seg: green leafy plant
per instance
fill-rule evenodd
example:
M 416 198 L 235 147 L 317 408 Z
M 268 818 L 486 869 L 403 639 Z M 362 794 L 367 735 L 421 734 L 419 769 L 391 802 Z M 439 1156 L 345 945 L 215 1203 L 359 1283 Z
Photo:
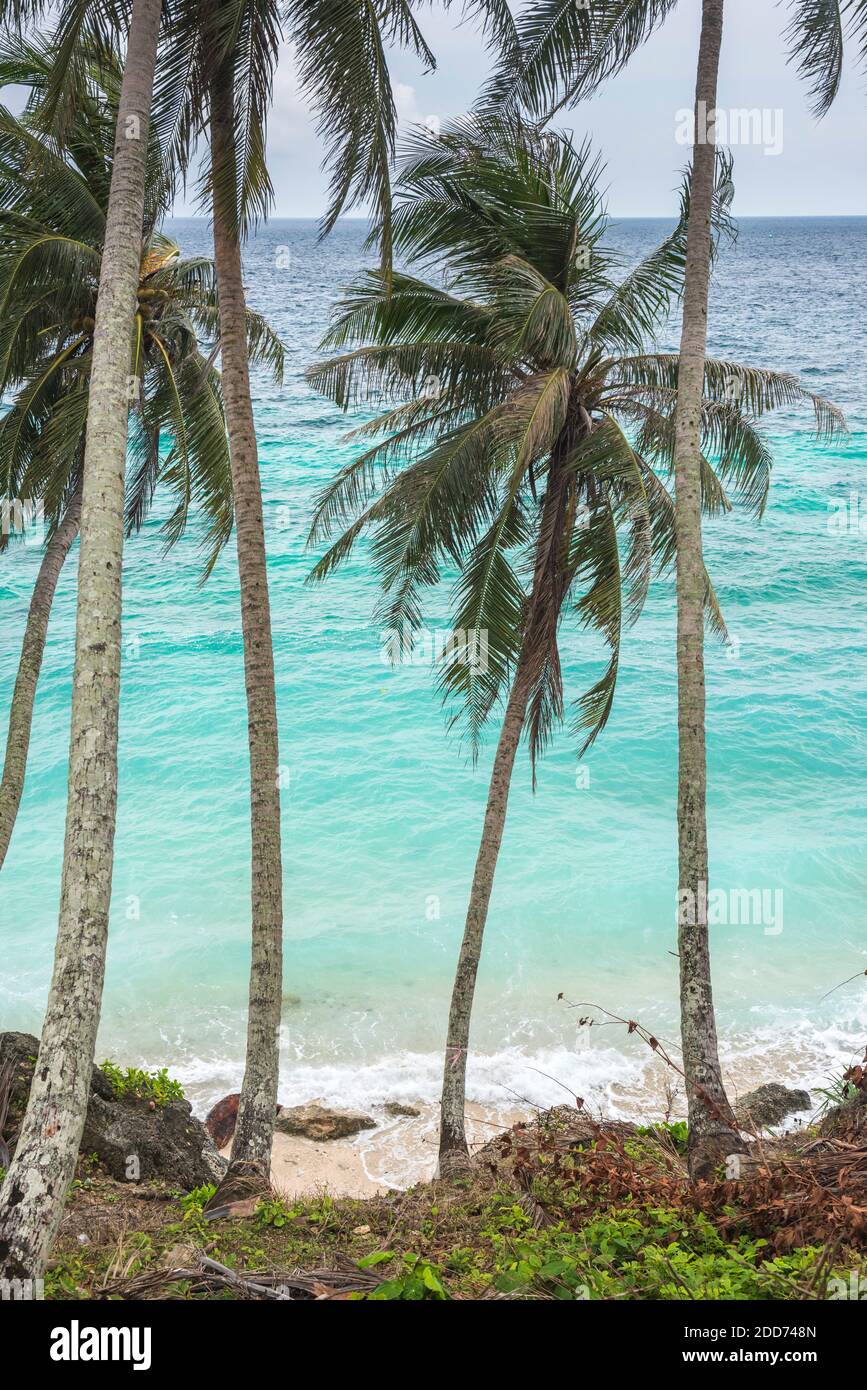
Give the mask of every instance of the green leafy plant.
M 280 1198 L 270 1200 L 261 1200 L 256 1209 L 256 1219 L 259 1225 L 279 1228 L 286 1226 L 294 1217 L 296 1213 L 294 1209 L 287 1209 Z
M 429 1262 L 414 1254 L 404 1254 L 397 1274 L 380 1284 L 364 1297 L 371 1301 L 420 1301 L 424 1300 L 447 1301 L 451 1298 L 442 1281 L 440 1267 Z M 369 1268 L 396 1258 L 393 1252 L 374 1252 L 359 1262 L 359 1268 Z
M 686 1155 L 688 1142 L 688 1123 L 684 1120 L 672 1122 L 663 1122 L 648 1126 L 641 1126 L 636 1130 L 639 1135 L 653 1138 L 667 1135 L 677 1152 L 682 1155 Z
M 183 1212 L 183 1219 L 185 1223 L 194 1223 L 199 1221 L 206 1204 L 215 1194 L 217 1190 L 215 1184 L 205 1184 L 193 1189 L 179 1199 Z
M 168 1076 L 167 1068 L 162 1068 L 153 1072 L 148 1072 L 138 1068 L 129 1067 L 124 1070 L 115 1063 L 108 1059 L 102 1062 L 100 1069 L 109 1081 L 116 1099 L 131 1099 L 152 1102 L 159 1107 L 163 1107 L 174 1101 L 184 1100 L 184 1092 L 180 1082 Z

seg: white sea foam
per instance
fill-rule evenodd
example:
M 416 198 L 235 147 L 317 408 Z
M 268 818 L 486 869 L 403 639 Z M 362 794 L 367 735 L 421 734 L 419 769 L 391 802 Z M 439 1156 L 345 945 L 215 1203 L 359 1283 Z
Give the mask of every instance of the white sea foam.
M 603 1040 L 587 1046 L 508 1047 L 491 1053 L 470 1053 L 467 1074 L 467 1099 L 502 1114 L 582 1100 L 593 1113 L 615 1119 L 661 1118 L 667 1111 L 684 1112 L 681 1078 L 636 1037 L 617 1036 L 612 1027 Z M 721 1029 L 721 1055 L 728 1085 L 734 1097 L 768 1080 L 810 1089 L 816 1094 L 863 1052 L 867 1031 L 867 999 L 857 1008 L 820 1029 L 809 1014 L 770 1012 L 760 1025 L 730 1037 Z M 320 1061 L 282 1060 L 278 1097 L 283 1105 L 297 1105 L 318 1097 L 330 1105 L 378 1111 L 389 1101 L 435 1106 L 439 1099 L 443 1066 L 441 1053 L 406 1050 L 364 1058 L 357 1056 Z M 203 1112 L 221 1096 L 240 1086 L 244 1064 L 240 1056 L 191 1057 L 175 1067 L 197 1111 Z

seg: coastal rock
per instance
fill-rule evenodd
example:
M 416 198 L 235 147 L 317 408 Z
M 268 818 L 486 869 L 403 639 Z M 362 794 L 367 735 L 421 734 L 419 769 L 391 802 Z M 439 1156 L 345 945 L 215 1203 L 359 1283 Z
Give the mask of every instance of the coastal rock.
M 740 1099 L 733 1109 L 739 1126 L 743 1129 L 772 1127 L 779 1124 L 790 1114 L 809 1109 L 812 1103 L 810 1093 L 804 1090 L 793 1090 L 776 1083 L 768 1083 L 748 1093 Z
M 217 1149 L 223 1149 L 232 1139 L 236 1125 L 240 1098 L 240 1093 L 230 1093 L 214 1105 L 208 1113 L 205 1119 L 205 1126 Z
M 391 1101 L 384 1104 L 384 1112 L 391 1117 L 396 1118 L 415 1118 L 421 1115 L 420 1110 L 413 1106 Z
M 96 1155 L 111 1176 L 121 1181 L 163 1180 L 185 1191 L 206 1183 L 218 1182 L 226 1166 L 201 1122 L 193 1116 L 189 1102 L 182 1100 L 151 1108 L 150 1102 L 128 1098 L 116 1099 L 110 1081 L 96 1065 L 92 1070 L 89 1100 L 80 1152 Z M 3 1032 L 0 1036 L 0 1069 L 8 1062 L 12 1068 L 9 1109 L 4 1137 L 13 1153 L 28 1097 L 40 1041 L 33 1035 Z
M 218 1183 L 227 1166 L 201 1122 L 193 1116 L 190 1102 L 179 1100 L 151 1109 L 147 1102 L 102 1097 L 91 1093 L 82 1140 L 82 1151 L 95 1152 L 111 1176 L 120 1181 L 161 1179 L 185 1191 L 209 1183 Z
M 293 1137 L 302 1137 L 321 1142 L 349 1137 L 365 1130 L 376 1128 L 376 1120 L 360 1112 L 328 1108 L 318 1101 L 290 1108 L 279 1107 L 275 1128 L 278 1132 Z
M 212 1107 L 205 1119 L 204 1124 L 217 1149 L 222 1150 L 229 1144 L 233 1137 L 236 1127 L 241 1093 L 229 1093 Z M 279 1105 L 274 1114 L 279 1113 Z
M 33 1067 L 39 1044 L 36 1036 L 15 1032 L 0 1033 L 0 1073 L 9 1068 L 9 1096 L 6 1122 L 2 1136 L 12 1149 L 28 1098 L 33 1072 Z

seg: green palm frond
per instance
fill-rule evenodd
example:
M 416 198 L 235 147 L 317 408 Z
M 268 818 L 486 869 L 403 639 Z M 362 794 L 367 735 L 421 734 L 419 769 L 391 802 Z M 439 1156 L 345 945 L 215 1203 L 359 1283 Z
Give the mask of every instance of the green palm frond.
M 626 353 L 639 352 L 657 333 L 683 291 L 690 201 L 690 177 L 688 169 L 683 177 L 680 190 L 680 212 L 674 230 L 621 281 L 587 330 L 587 341 L 607 352 Z M 721 150 L 717 154 L 716 174 L 711 219 L 714 252 L 723 237 L 734 238 L 729 209 L 733 195 L 731 154 Z
M 331 230 L 342 210 L 362 202 L 372 207 L 375 232 L 381 241 L 384 266 L 391 265 L 391 161 L 393 157 L 397 118 L 387 61 L 387 48 L 392 45 L 407 47 L 432 68 L 435 64 L 406 0 L 383 5 L 364 0 L 295 0 L 288 7 L 288 28 L 303 89 L 310 95 L 318 116 L 318 126 L 332 169 L 330 200 L 322 225 L 323 234 Z
M 618 278 L 619 257 L 608 244 L 598 185 L 600 167 L 589 149 L 498 114 L 457 121 L 439 136 L 417 130 L 407 143 L 396 185 L 395 246 L 415 265 L 431 264 L 435 278 L 371 272 L 345 292 L 323 346 L 334 354 L 309 369 L 309 381 L 344 410 L 360 405 L 377 411 L 353 432 L 365 444 L 318 498 L 310 540 L 330 543 L 309 577 L 321 581 L 341 564 L 365 535 L 383 596 L 377 616 L 393 630 L 421 626 L 423 594 L 454 568 L 459 572 L 452 603 L 456 631 L 485 633 L 486 663 L 468 661 L 466 639 L 438 668 L 439 685 L 477 753 L 485 723 L 517 674 L 528 691 L 525 726 L 533 767 L 565 711 L 558 633 L 572 595 L 581 625 L 601 635 L 610 651 L 606 668 L 577 702 L 577 723 L 586 751 L 611 716 L 624 631 L 641 614 L 653 573 L 669 571 L 677 549 L 673 497 L 656 469 L 671 473 L 679 358 L 652 350 L 655 333 L 683 285 L 688 204 L 684 190 L 675 230 L 637 268 Z M 723 515 L 736 500 L 760 515 L 767 497 L 772 457 L 758 423 L 769 411 L 808 404 L 824 437 L 845 427 L 839 411 L 788 374 L 709 360 L 702 411 L 702 506 L 707 515 Z M 727 229 L 730 163 L 720 159 L 714 217 L 717 237 Z M 725 623 L 708 576 L 705 609 L 710 629 L 725 637 Z
M 576 584 L 586 583 L 586 590 L 576 605 L 579 618 L 584 626 L 601 632 L 610 650 L 609 662 L 599 680 L 578 698 L 575 725 L 576 733 L 583 738 L 578 757 L 583 757 L 607 724 L 612 710 L 619 668 L 623 619 L 623 588 L 616 522 L 610 500 L 604 490 L 600 490 L 589 513 L 589 522 L 582 537 L 580 561 L 575 578 Z
M 395 192 L 394 245 L 404 257 L 435 263 L 444 258 L 463 289 L 472 292 L 473 274 L 480 271 L 486 276 L 494 262 L 512 255 L 528 263 L 545 279 L 565 292 L 576 270 L 576 248 L 589 253 L 590 276 L 595 276 L 606 223 L 597 193 L 602 164 L 587 141 L 581 145 L 500 116 L 472 116 L 453 120 L 439 135 L 419 127 L 404 140 Z
M 736 404 L 744 415 L 757 418 L 777 410 L 808 405 L 813 412 L 817 437 L 830 442 L 846 432 L 845 418 L 840 410 L 825 398 L 809 390 L 792 374 L 708 358 L 705 371 L 705 394 L 707 399 L 718 404 Z M 676 354 L 647 353 L 636 357 L 621 358 L 613 369 L 611 379 L 615 386 L 632 385 L 649 398 L 657 387 L 662 394 L 677 391 L 678 358 Z
M 96 300 L 121 72 L 115 59 L 98 64 L 92 52 L 79 54 L 88 74 L 83 90 L 64 109 L 65 145 L 45 133 L 41 97 L 49 88 L 46 51 L 8 34 L 0 46 L 0 74 L 20 81 L 31 74 L 36 95 L 19 118 L 0 108 L 0 388 L 9 398 L 9 408 L 0 418 L 0 490 L 5 497 L 26 496 L 41 500 L 50 525 L 55 524 L 81 473 Z M 142 527 L 157 486 L 174 494 L 175 506 L 163 530 L 168 545 L 179 539 L 192 513 L 203 520 L 206 576 L 232 532 L 233 510 L 230 462 L 218 373 L 205 352 L 217 346 L 219 315 L 213 263 L 203 258 L 184 259 L 173 240 L 146 226 L 132 362 L 142 382 L 141 400 L 132 405 L 126 519 L 129 530 Z M 284 348 L 263 317 L 250 312 L 247 319 L 250 357 L 278 376 L 283 370 Z M 147 171 L 149 209 L 159 209 L 166 187 L 165 176 L 152 157 Z
M 463 721 L 474 760 L 478 757 L 483 728 L 491 712 L 506 688 L 520 651 L 526 600 L 525 592 L 510 558 L 529 542 L 529 528 L 516 488 L 511 488 L 488 530 L 471 548 L 464 561 L 454 595 L 452 627 L 457 644 L 439 671 L 439 684 L 446 701 L 457 700 L 459 707 L 451 722 Z
M 394 479 L 383 500 L 371 546 L 372 560 L 385 592 L 378 615 L 387 627 L 412 629 L 421 625 L 419 591 L 438 582 L 443 557 L 459 563 L 465 546 L 492 517 L 496 507 L 496 494 L 490 474 L 491 420 L 486 416 L 448 433 Z
M 617 527 L 629 527 L 630 542 L 622 579 L 629 622 L 636 622 L 644 606 L 652 574 L 652 519 L 646 487 L 635 452 L 619 422 L 609 413 L 595 423 L 590 433 L 584 436 L 568 458 L 567 466 L 578 477 L 584 502 L 581 517 L 588 518 L 602 488 L 606 495 L 609 509 Z M 573 546 L 580 550 L 584 538 L 579 525 L 573 535 Z
M 176 447 L 161 470 L 160 481 L 176 493 L 179 503 L 164 527 L 168 546 L 175 542 L 185 527 L 190 505 L 195 507 L 205 526 L 202 544 L 207 554 L 201 583 L 209 576 L 223 547 L 231 536 L 234 514 L 231 469 L 219 375 L 213 368 L 208 369 L 203 358 L 199 354 L 186 358 L 174 376 L 178 405 L 184 421 L 184 453 Z
M 382 436 L 377 443 L 342 468 L 317 499 L 309 536 L 309 544 L 315 544 L 331 535 L 336 524 L 347 524 L 352 516 L 366 506 L 378 487 L 389 483 L 395 465 L 410 458 L 418 444 L 434 433 L 458 424 L 455 411 L 441 408 L 436 400 L 420 398 L 378 417 L 353 431 L 349 438 L 371 433 Z
M 100 244 L 105 229 L 105 210 L 90 181 L 78 168 L 42 139 L 21 120 L 4 107 L 0 107 L 0 204 L 7 215 L 19 212 L 36 223 L 50 221 L 55 225 L 75 226 L 79 239 L 92 244 Z M 0 60 L 0 80 L 17 81 L 27 78 L 27 65 L 23 63 L 7 64 L 5 75 Z
M 262 315 L 248 309 L 245 311 L 247 330 L 247 347 L 249 363 L 264 368 L 275 382 L 282 383 L 285 366 L 286 349 L 282 341 Z M 215 291 L 211 291 L 205 295 L 189 297 L 189 318 L 205 338 L 217 345 L 220 331 L 219 308 Z
M 494 306 L 489 335 L 491 345 L 498 355 L 520 362 L 536 362 L 551 365 L 568 364 L 574 361 L 576 349 L 576 330 L 568 299 L 562 291 L 548 281 L 526 262 L 513 255 L 495 262 L 487 276 L 489 294 Z
M 784 33 L 790 61 L 794 63 L 807 82 L 814 113 L 820 117 L 826 114 L 838 94 L 842 76 L 844 49 L 844 27 L 841 0 L 789 0 L 790 18 Z
M 508 51 L 502 71 L 494 78 L 483 98 L 484 107 L 525 107 L 539 118 L 561 106 L 576 102 L 621 70 L 677 4 L 677 0 L 593 0 L 593 4 L 576 4 L 574 0 L 538 0 L 523 11 L 516 21 L 517 43 Z
M 703 510 L 707 516 L 715 516 L 733 509 L 721 480 L 732 479 L 739 491 L 738 502 L 761 518 L 769 491 L 773 457 L 757 427 L 735 407 L 705 401 L 702 410 L 702 453 L 700 457 L 700 476 Z M 675 425 L 676 393 L 671 392 L 662 409 L 657 409 L 634 398 L 621 403 L 621 414 L 637 424 L 636 449 L 662 467 L 670 477 L 673 471 L 676 434 Z M 712 466 L 706 454 L 712 454 L 716 460 Z
M 659 573 L 663 573 L 674 564 L 676 553 L 676 528 L 674 499 L 648 462 L 639 456 L 639 463 L 651 505 L 653 537 L 653 549 Z M 723 641 L 728 641 L 728 630 L 710 576 L 705 568 L 706 589 L 705 594 L 705 619 L 712 632 Z

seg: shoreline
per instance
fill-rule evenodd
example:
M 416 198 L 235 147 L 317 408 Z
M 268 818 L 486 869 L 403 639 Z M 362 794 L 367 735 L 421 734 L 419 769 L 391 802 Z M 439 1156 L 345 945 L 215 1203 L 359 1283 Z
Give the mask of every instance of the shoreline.
M 321 1141 L 275 1133 L 272 1151 L 271 1181 L 280 1197 L 290 1201 L 324 1195 L 334 1198 L 365 1198 L 388 1193 L 399 1193 L 436 1178 L 439 1106 L 419 1103 L 417 1116 L 377 1120 L 376 1129 L 363 1131 L 351 1137 Z M 542 1112 L 537 1106 L 513 1107 L 507 1110 L 475 1102 L 466 1103 L 467 1140 L 472 1154 L 496 1135 Z M 685 1104 L 666 1112 L 656 1105 L 648 1105 L 628 1117 L 632 1122 L 647 1124 L 685 1119 Z M 808 1125 L 822 1105 L 822 1097 L 814 1090 L 812 1109 L 789 1114 L 781 1128 L 790 1133 Z M 611 1114 L 603 1115 L 589 1105 L 578 1112 L 602 1124 L 618 1122 Z M 757 1086 L 769 1080 L 768 1070 L 754 1078 Z M 743 1086 L 737 1094 L 744 1095 L 754 1087 Z M 229 1157 L 229 1145 L 220 1152 Z
M 400 1192 L 434 1177 L 437 1159 L 438 1107 L 420 1104 L 418 1116 L 394 1117 L 350 1138 L 321 1141 L 275 1133 L 272 1150 L 271 1181 L 279 1196 L 288 1200 L 324 1194 L 337 1198 L 363 1198 L 390 1192 Z M 467 1138 L 471 1151 L 479 1148 L 492 1137 L 533 1113 L 530 1108 L 505 1113 L 485 1105 L 469 1102 L 466 1110 Z M 228 1144 L 221 1152 L 228 1158 L 230 1150 Z
M 276 1133 L 272 1153 L 272 1182 L 281 1195 L 289 1199 L 327 1192 L 331 1197 L 362 1197 L 403 1190 L 434 1178 L 437 1158 L 439 1104 L 402 1089 L 401 1094 L 365 1103 L 356 1090 L 349 1098 L 330 1089 L 316 1096 L 291 1094 L 281 1085 L 281 1103 L 291 1106 L 317 1101 L 330 1109 L 359 1111 L 370 1116 L 376 1126 L 349 1137 L 322 1141 Z M 603 1093 L 589 1089 L 583 1098 L 582 1113 L 599 1122 L 624 1121 L 643 1124 L 685 1120 L 686 1105 L 680 1076 L 650 1054 L 639 1075 L 618 1076 L 613 1065 Z M 770 1081 L 811 1092 L 812 1109 L 789 1115 L 785 1128 L 796 1129 L 807 1125 L 824 1103 L 823 1089 L 830 1074 L 840 1072 L 852 1059 L 823 1050 L 823 1057 L 788 1054 L 785 1068 L 770 1049 L 762 1055 L 729 1056 L 723 1067 L 728 1092 L 733 1104 L 750 1091 Z M 513 1099 L 499 1103 L 471 1098 L 467 1103 L 467 1138 L 472 1152 L 494 1135 L 554 1104 L 571 1104 L 567 1086 L 560 1085 L 558 1098 L 547 1105 Z M 418 1110 L 416 1116 L 394 1117 L 385 1108 L 391 1099 Z M 200 1104 L 194 1100 L 194 1111 L 204 1118 Z

